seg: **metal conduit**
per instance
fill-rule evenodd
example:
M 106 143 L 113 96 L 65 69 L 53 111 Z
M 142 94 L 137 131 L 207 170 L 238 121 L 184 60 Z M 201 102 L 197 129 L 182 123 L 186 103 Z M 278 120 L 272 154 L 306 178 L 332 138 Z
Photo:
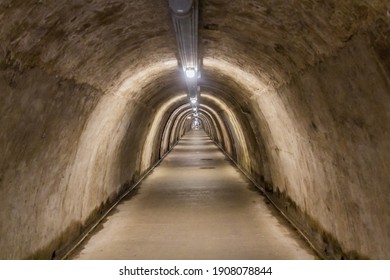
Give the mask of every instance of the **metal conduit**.
M 197 80 L 200 74 L 199 70 L 198 51 L 198 0 L 169 0 L 169 5 L 171 12 L 178 48 L 179 55 L 182 67 L 186 77 L 186 82 L 188 89 L 188 94 L 192 102 L 192 106 L 197 110 L 194 100 L 197 100 L 199 88 L 197 84 Z

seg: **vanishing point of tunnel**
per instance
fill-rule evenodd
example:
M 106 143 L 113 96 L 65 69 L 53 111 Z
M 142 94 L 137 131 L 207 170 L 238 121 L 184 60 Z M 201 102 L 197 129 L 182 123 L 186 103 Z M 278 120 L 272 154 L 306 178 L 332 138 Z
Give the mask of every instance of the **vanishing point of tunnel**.
M 0 0 L 0 259 L 384 259 L 390 259 L 390 0 L 182 0 L 197 5 L 195 36 L 190 46 L 179 38 L 193 31 L 177 24 L 171 4 L 180 0 Z M 196 65 L 187 57 L 186 48 L 194 55 Z

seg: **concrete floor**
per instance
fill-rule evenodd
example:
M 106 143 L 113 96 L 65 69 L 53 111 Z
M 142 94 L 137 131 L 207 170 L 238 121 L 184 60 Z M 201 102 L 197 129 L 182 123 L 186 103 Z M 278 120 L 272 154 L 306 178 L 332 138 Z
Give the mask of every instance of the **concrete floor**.
M 190 131 L 152 173 L 141 183 L 137 189 L 127 196 L 72 254 L 70 258 L 77 259 L 315 259 L 316 255 L 297 233 L 280 215 L 253 186 L 250 182 L 216 146 L 203 131 Z

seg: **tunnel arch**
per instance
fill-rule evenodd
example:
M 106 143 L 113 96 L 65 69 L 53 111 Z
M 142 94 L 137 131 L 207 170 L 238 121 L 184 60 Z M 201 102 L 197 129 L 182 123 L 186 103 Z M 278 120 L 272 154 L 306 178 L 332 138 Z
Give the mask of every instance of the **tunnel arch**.
M 185 104 L 180 107 L 173 112 L 165 127 L 161 144 L 162 145 L 160 149 L 163 152 L 159 154 L 162 154 L 165 152 L 171 147 L 180 139 L 182 130 L 182 125 L 186 118 L 192 113 L 192 109 L 189 104 Z M 204 112 L 214 125 L 210 126 L 213 130 L 213 135 L 217 135 L 215 140 L 219 143 L 224 146 L 231 146 L 230 142 L 231 142 L 230 138 L 227 138 L 225 124 L 222 124 L 219 118 L 217 122 L 215 121 L 216 117 L 212 115 L 208 112 Z M 221 127 L 223 127 L 225 134 L 225 138 L 221 139 Z M 201 113 L 204 110 L 200 109 Z
M 199 112 L 199 117 L 202 121 L 202 126 L 206 132 L 210 137 L 214 142 L 215 140 L 215 129 L 210 122 L 210 118 L 209 120 L 206 115 L 201 112 Z
M 200 30 L 203 72 L 199 84 L 206 94 L 201 112 L 213 130 L 215 139 L 259 186 L 263 186 L 277 205 L 303 229 L 325 256 L 337 258 L 388 258 L 390 250 L 389 174 L 389 101 L 390 83 L 388 1 L 285 1 L 279 0 L 268 3 L 250 0 L 236 1 L 209 0 L 203 3 Z M 1 203 L 0 250 L 2 258 L 49 258 L 62 252 L 127 190 L 139 180 L 179 138 L 184 114 L 182 110 L 170 123 L 169 118 L 175 110 L 185 103 L 178 97 L 187 89 L 177 62 L 176 47 L 168 7 L 163 1 L 59 1 L 42 4 L 15 2 L 0 9 L 2 27 L 0 37 L 1 154 Z M 235 126 L 222 112 L 225 105 L 237 119 Z M 235 153 L 240 149 L 240 138 L 245 139 L 247 151 Z M 164 128 L 169 122 L 170 132 L 165 137 Z M 244 136 L 239 138 L 235 127 L 241 129 Z M 11 212 L 16 215 L 12 222 L 8 218 Z

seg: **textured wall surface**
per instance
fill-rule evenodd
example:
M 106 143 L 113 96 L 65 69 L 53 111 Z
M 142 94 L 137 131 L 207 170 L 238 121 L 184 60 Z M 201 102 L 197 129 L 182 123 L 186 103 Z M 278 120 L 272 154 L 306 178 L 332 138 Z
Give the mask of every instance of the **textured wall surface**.
M 267 194 L 306 234 L 326 258 L 390 258 L 390 38 L 390 2 L 386 0 L 303 0 L 241 1 L 201 0 L 200 5 L 200 48 L 203 61 L 202 69 L 200 117 L 207 131 L 254 181 L 266 189 Z M 122 193 L 133 184 L 169 150 L 190 126 L 188 118 L 190 114 L 183 78 L 178 66 L 176 44 L 167 1 L 51 0 L 32 1 L 2 0 L 0 7 L 0 259 L 57 258 Z

